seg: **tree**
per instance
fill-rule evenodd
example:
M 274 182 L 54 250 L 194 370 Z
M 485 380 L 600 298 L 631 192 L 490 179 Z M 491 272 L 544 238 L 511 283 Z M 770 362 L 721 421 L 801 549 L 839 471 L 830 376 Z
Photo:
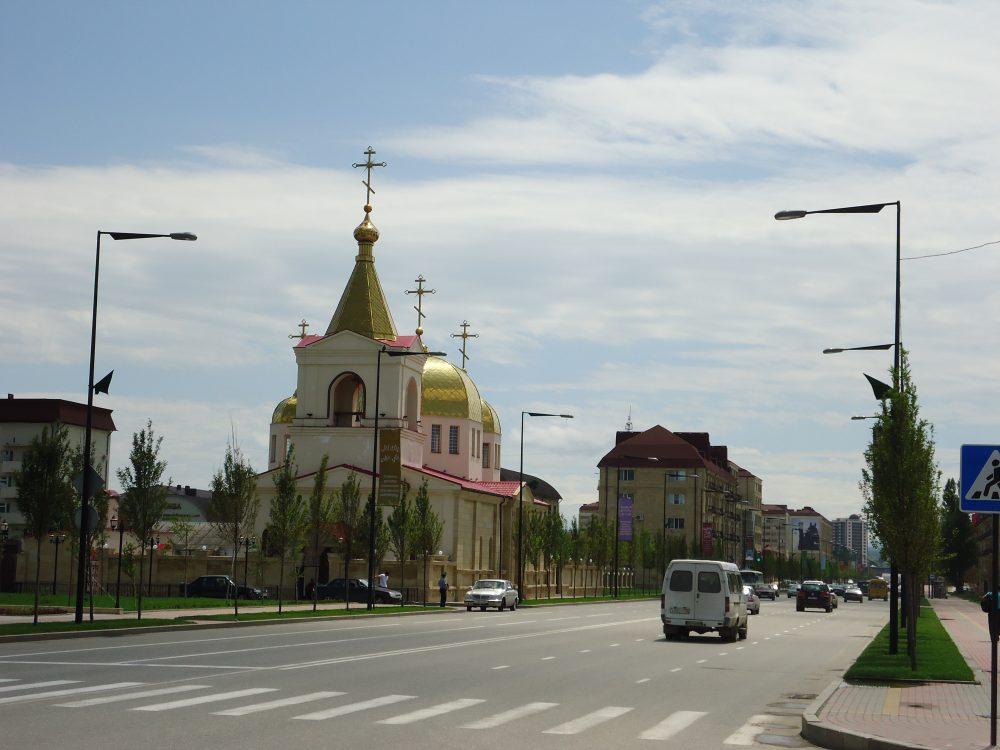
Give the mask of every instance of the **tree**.
M 14 475 L 14 481 L 18 489 L 18 507 L 25 519 L 26 531 L 36 539 L 37 552 L 36 556 L 33 619 L 35 625 L 38 621 L 40 565 L 41 549 L 45 536 L 51 528 L 65 525 L 71 512 L 75 494 L 71 480 L 73 468 L 66 427 L 56 423 L 50 428 L 44 426 L 41 435 L 34 437 L 23 455 L 21 467 Z
M 907 613 L 907 650 L 912 670 L 917 668 L 916 641 L 917 617 L 919 610 L 918 582 L 924 579 L 938 553 L 940 541 L 938 498 L 940 477 L 936 464 L 932 425 L 920 417 L 916 388 L 912 381 L 906 350 L 901 350 L 899 371 L 893 381 L 899 384 L 883 402 L 878 420 L 873 428 L 871 441 L 865 452 L 865 464 L 860 485 L 865 497 L 865 509 L 873 534 L 880 539 L 886 552 L 902 573 Z
M 568 538 L 562 515 L 558 512 L 558 508 L 554 508 L 545 514 L 543 549 L 546 559 L 547 579 L 547 597 L 551 598 L 552 569 L 555 568 L 556 578 L 557 596 L 561 588 L 561 581 L 562 569 L 568 556 Z
M 236 582 L 236 562 L 241 541 L 253 531 L 259 507 L 259 500 L 256 490 L 256 475 L 248 460 L 243 456 L 238 445 L 232 440 L 228 445 L 222 467 L 214 475 L 212 481 L 212 497 L 209 502 L 206 517 L 219 536 L 232 546 L 231 577 Z M 239 588 L 233 594 L 234 619 L 238 618 Z
M 297 471 L 292 448 L 286 455 L 284 463 L 278 468 L 273 477 L 275 495 L 269 510 L 268 543 L 279 555 L 278 613 L 283 611 L 283 597 L 282 592 L 286 557 L 300 546 L 305 529 L 305 508 L 303 499 L 297 491 L 296 482 Z
M 414 509 L 414 551 L 422 557 L 423 569 L 423 605 L 427 606 L 426 596 L 428 585 L 428 559 L 434 553 L 440 543 L 443 533 L 443 522 L 431 508 L 430 503 L 427 482 L 425 478 L 418 489 L 415 500 Z
M 144 557 L 147 539 L 161 522 L 167 506 L 167 489 L 162 480 L 166 467 L 166 462 L 160 459 L 159 454 L 163 437 L 157 437 L 148 419 L 147 427 L 133 434 L 129 465 L 118 470 L 117 475 L 122 487 L 122 493 L 119 500 L 119 517 L 127 529 L 136 536 L 140 543 L 139 582 L 137 593 L 137 619 L 141 619 L 142 609 Z M 168 478 L 166 485 L 172 483 Z
M 657 563 L 656 549 L 654 545 L 653 536 L 648 530 L 642 529 L 639 535 L 639 543 L 640 561 L 643 572 L 643 589 L 647 588 L 647 580 L 646 575 L 649 570 L 659 570 Z M 659 539 L 659 534 L 654 538 Z
M 599 581 L 611 556 L 613 543 L 613 527 L 598 516 L 593 515 L 588 530 L 588 553 L 596 566 Z M 598 584 L 595 584 L 595 596 L 599 596 L 598 589 Z
M 581 566 L 582 558 L 585 557 L 583 550 L 584 548 L 583 541 L 577 518 L 573 517 L 570 523 L 570 528 L 566 537 L 566 553 L 568 560 L 573 563 L 572 580 L 573 597 L 576 598 L 576 575 L 577 569 Z
M 407 555 L 411 550 L 413 535 L 413 526 L 414 522 L 412 508 L 408 499 L 409 491 L 407 487 L 401 495 L 399 502 L 394 508 L 387 521 L 388 545 L 399 563 L 399 586 L 403 588 L 404 578 L 404 568 Z
M 343 554 L 343 576 L 345 580 L 345 604 L 348 610 L 350 603 L 348 580 L 349 576 L 349 566 L 355 550 L 365 536 L 364 527 L 369 518 L 363 503 L 359 487 L 355 474 L 350 474 L 340 488 L 335 509 L 335 518 L 340 536 L 340 547 Z
M 969 515 L 961 511 L 959 493 L 955 479 L 949 478 L 945 484 L 941 501 L 942 561 L 946 575 L 960 594 L 964 589 L 964 574 L 978 563 L 978 550 L 973 534 L 973 528 Z
M 178 517 L 171 521 L 169 529 L 171 535 L 174 551 L 183 553 L 184 562 L 183 566 L 184 596 L 186 599 L 187 595 L 188 562 L 190 547 L 195 531 L 195 524 L 184 518 Z
M 312 543 L 312 548 L 315 571 L 312 581 L 312 589 L 313 611 L 317 610 L 317 589 L 319 574 L 319 554 L 321 536 L 327 532 L 334 515 L 336 498 L 335 493 L 327 493 L 325 489 L 326 471 L 328 456 L 324 454 L 318 470 L 314 476 L 314 483 L 309 499 L 306 514 L 306 523 L 307 535 Z

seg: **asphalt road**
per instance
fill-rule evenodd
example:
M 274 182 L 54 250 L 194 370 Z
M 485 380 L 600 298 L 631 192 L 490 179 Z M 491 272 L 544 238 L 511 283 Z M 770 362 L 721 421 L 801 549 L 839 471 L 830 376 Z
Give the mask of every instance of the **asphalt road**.
M 662 638 L 658 601 L 447 614 L 344 622 L 337 621 L 0 645 L 0 747 L 133 749 L 147 747 L 232 749 L 313 747 L 506 748 L 661 746 L 696 749 L 735 746 L 807 747 L 798 736 L 799 716 L 811 697 L 843 672 L 888 618 L 884 602 L 844 603 L 831 615 L 819 611 L 795 612 L 792 600 L 762 601 L 762 615 L 751 617 L 748 640 L 724 644 L 715 634 L 668 642 Z

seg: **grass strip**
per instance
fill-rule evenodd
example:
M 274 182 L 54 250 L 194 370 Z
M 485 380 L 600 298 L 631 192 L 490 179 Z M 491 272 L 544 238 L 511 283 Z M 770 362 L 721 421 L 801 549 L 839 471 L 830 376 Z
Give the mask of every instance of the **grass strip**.
M 425 607 L 414 605 L 377 607 L 373 612 L 369 612 L 361 603 L 357 608 L 348 610 L 342 609 L 326 610 L 320 609 L 316 611 L 308 610 L 295 610 L 279 613 L 275 611 L 242 613 L 237 617 L 238 621 L 299 619 L 317 617 L 353 616 L 360 615 L 391 615 L 405 612 L 424 611 L 435 611 L 436 607 Z M 234 621 L 234 617 L 230 614 L 225 615 L 209 615 L 196 617 L 200 621 Z
M 974 677 L 971 670 L 932 608 L 920 608 L 916 643 L 917 669 L 911 671 L 906 649 L 906 630 L 901 628 L 899 638 L 899 652 L 895 655 L 888 655 L 889 630 L 887 624 L 866 648 L 843 677 L 847 680 L 859 681 L 926 680 L 972 681 Z
M 43 621 L 35 625 L 31 623 L 16 623 L 0 625 L 0 636 L 58 632 L 114 630 L 141 627 L 185 624 L 190 621 L 179 619 L 163 619 L 117 620 L 101 620 L 89 621 L 79 624 L 72 622 L 57 622 Z

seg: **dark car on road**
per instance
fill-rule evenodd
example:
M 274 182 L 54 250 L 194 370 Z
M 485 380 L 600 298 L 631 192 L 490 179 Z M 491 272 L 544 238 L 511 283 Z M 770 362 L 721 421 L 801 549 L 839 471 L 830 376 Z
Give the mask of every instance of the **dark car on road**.
M 369 599 L 369 588 L 367 580 L 358 578 L 338 578 L 317 586 L 317 598 L 330 600 L 345 601 L 345 590 L 347 591 L 351 602 L 367 603 Z M 402 604 L 402 595 L 399 591 L 375 585 L 374 590 L 374 602 L 380 604 Z
M 863 594 L 861 589 L 856 586 L 848 586 L 844 589 L 843 598 L 845 602 L 854 601 L 861 603 L 863 603 Z
M 238 584 L 228 576 L 222 575 L 208 575 L 199 577 L 186 585 L 186 594 L 190 597 L 218 598 L 223 599 L 231 598 L 235 595 L 243 599 L 255 599 L 260 600 L 266 598 L 268 591 L 264 589 Z
M 828 613 L 832 612 L 833 606 L 833 596 L 827 584 L 819 581 L 804 581 L 796 595 L 796 611 L 803 611 L 807 608 L 816 608 L 823 609 Z

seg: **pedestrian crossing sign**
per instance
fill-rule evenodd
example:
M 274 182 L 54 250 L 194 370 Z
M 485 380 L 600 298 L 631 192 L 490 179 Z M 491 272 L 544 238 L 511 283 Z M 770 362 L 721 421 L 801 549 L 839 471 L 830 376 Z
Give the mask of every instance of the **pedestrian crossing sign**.
M 965 512 L 990 513 L 1000 513 L 1000 445 L 962 445 L 961 450 L 961 510 Z

